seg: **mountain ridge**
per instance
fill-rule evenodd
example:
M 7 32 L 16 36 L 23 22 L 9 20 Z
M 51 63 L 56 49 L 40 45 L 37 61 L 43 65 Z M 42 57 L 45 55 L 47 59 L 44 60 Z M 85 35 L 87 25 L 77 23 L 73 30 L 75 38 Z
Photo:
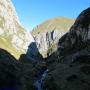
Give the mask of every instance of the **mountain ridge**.
M 13 55 L 17 58 L 20 58 L 18 57 L 22 54 L 20 53 L 26 53 L 27 49 L 28 49 L 28 45 L 33 41 L 34 41 L 34 40 L 30 33 L 27 31 L 25 29 L 21 24 L 18 17 L 17 13 L 13 4 L 11 0 L 0 0 L 0 47 L 7 50 Z
M 74 22 L 74 20 L 72 19 L 67 18 L 63 17 L 55 17 L 57 18 L 50 19 L 37 26 L 37 27 L 33 29 L 31 33 L 35 40 L 39 51 L 44 58 L 48 57 L 52 53 L 57 49 L 57 44 L 60 37 L 66 33 Z
M 69 30 L 70 26 L 74 23 L 75 20 L 67 17 L 54 17 L 56 18 L 52 18 L 45 21 L 35 27 L 31 32 L 34 37 L 36 33 L 36 35 L 39 33 L 43 32 L 47 30 L 47 31 L 50 30 L 55 30 L 53 29 L 61 30 L 61 29 L 65 30 Z M 66 24 L 65 26 L 63 25 Z M 69 28 L 68 29 L 68 27 L 69 27 Z

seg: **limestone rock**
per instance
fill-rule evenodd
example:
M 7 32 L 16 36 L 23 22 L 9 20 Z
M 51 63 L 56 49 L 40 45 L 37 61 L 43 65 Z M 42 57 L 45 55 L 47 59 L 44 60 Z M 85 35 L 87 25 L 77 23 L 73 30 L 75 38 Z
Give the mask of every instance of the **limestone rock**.
M 37 47 L 39 51 L 43 56 L 43 57 L 47 57 L 51 55 L 56 49 L 57 51 L 57 44 L 58 42 L 60 37 L 62 36 L 67 32 L 63 30 L 49 30 L 38 34 L 35 38 L 35 39 L 37 46 Z
M 30 43 L 34 41 L 33 37 L 32 36 L 29 32 L 24 29 L 20 22 L 14 6 L 11 0 L 0 0 L 0 43 L 2 43 L 3 45 L 0 44 L 0 47 L 7 50 L 17 57 L 18 56 L 19 57 L 21 53 L 25 53 L 27 51 L 28 47 L 30 44 Z M 6 42 L 7 45 L 5 45 Z M 17 55 L 16 54 L 17 51 Z
M 57 51 L 57 44 L 59 40 L 60 37 L 68 31 L 70 27 L 74 22 L 74 20 L 72 19 L 67 18 L 63 17 L 59 17 L 55 18 L 48 20 L 43 23 L 39 25 L 35 28 L 33 29 L 31 33 L 32 33 L 32 34 L 35 39 L 37 45 L 37 49 L 38 47 L 40 54 L 41 52 L 41 56 L 42 54 L 44 58 L 50 56 L 56 49 Z

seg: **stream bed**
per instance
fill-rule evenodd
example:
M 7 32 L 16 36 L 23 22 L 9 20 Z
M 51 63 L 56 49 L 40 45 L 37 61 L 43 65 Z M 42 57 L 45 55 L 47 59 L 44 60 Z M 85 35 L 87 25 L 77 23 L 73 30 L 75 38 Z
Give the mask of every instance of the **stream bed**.
M 39 75 L 41 76 L 37 79 L 36 80 L 34 84 L 34 85 L 36 89 L 34 90 L 43 90 L 42 87 L 42 82 L 48 74 L 48 70 L 49 71 L 47 68 L 46 70 L 44 70 L 42 75 Z

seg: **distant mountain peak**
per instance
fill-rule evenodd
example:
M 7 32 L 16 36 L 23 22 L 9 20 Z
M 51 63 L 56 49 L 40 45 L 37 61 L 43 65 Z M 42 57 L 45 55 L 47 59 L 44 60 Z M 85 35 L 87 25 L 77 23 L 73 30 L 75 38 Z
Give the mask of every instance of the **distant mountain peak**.
M 57 49 L 57 45 L 59 38 L 67 32 L 74 22 L 74 19 L 72 19 L 64 17 L 58 17 L 50 19 L 39 25 L 34 29 L 33 28 L 32 34 L 36 41 L 37 45 L 38 48 L 42 56 L 43 54 L 43 57 L 46 57 L 52 53 Z
M 57 17 L 50 19 L 44 22 L 36 27 L 32 30 L 32 35 L 34 36 L 39 33 L 43 32 L 47 30 L 47 31 L 50 30 L 69 30 L 69 29 L 74 22 L 75 20 L 70 18 L 64 17 Z

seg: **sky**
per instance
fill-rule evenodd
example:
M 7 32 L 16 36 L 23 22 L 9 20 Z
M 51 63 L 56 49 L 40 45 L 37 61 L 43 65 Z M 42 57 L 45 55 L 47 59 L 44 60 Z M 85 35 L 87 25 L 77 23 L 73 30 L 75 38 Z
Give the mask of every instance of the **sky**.
M 16 9 L 19 19 L 21 23 L 26 29 L 31 31 L 33 28 L 47 20 L 52 18 L 59 17 L 66 17 L 75 19 L 80 13 L 82 11 L 90 6 L 90 0 L 12 0 L 13 3 Z

